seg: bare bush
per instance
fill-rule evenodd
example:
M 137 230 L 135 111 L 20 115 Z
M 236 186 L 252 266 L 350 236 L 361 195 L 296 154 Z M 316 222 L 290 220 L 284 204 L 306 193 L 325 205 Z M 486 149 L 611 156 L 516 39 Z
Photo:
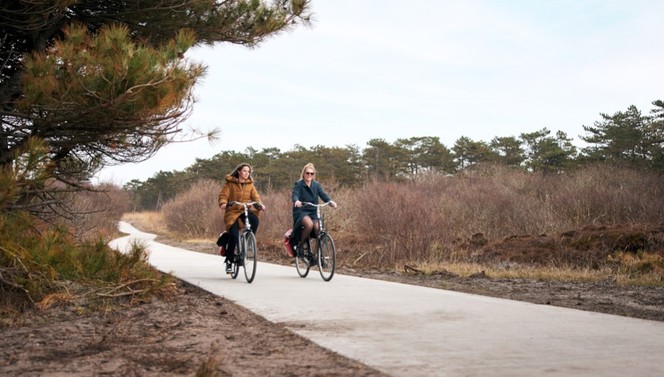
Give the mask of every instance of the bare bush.
M 326 225 L 337 243 L 339 263 L 350 267 L 357 265 L 380 267 L 392 267 L 409 263 L 474 262 L 485 260 L 479 250 L 489 244 L 505 240 L 560 234 L 590 226 L 664 223 L 664 179 L 661 175 L 605 166 L 594 166 L 563 174 L 541 175 L 498 166 L 485 166 L 462 176 L 428 175 L 412 181 L 396 182 L 366 182 L 363 187 L 352 189 L 334 187 L 327 190 L 339 205 L 339 210 L 324 209 Z M 222 213 L 217 208 L 215 200 L 221 185 L 207 181 L 196 185 L 190 190 L 163 207 L 169 229 L 193 236 L 215 238 L 222 226 Z M 281 247 L 284 232 L 292 226 L 291 190 L 279 190 L 260 194 L 268 210 L 261 213 L 261 223 L 257 239 L 260 247 Z M 549 260 L 564 263 L 566 258 L 558 256 Z M 588 258 L 597 266 L 598 258 Z M 509 249 L 501 249 L 500 253 L 509 253 Z
M 354 243 L 360 236 L 365 242 L 345 250 L 344 258 L 351 263 L 360 262 L 386 266 L 411 262 L 434 262 L 455 257 L 472 258 L 472 250 L 490 242 L 518 235 L 532 235 L 555 234 L 590 225 L 632 224 L 637 223 L 661 223 L 664 219 L 663 197 L 664 183 L 661 176 L 625 169 L 600 166 L 590 167 L 571 173 L 558 175 L 542 175 L 495 166 L 466 175 L 455 177 L 434 175 L 413 182 L 393 183 L 368 183 L 348 196 L 345 214 L 354 221 L 340 233 L 339 244 Z
M 609 225 L 625 223 L 660 222 L 664 219 L 664 202 L 656 199 L 664 197 L 664 177 L 654 173 L 605 165 L 587 167 L 560 177 L 556 183 L 556 190 L 551 190 L 549 206 L 557 213 L 557 217 L 568 219 L 572 227 L 591 225 Z
M 221 184 L 212 180 L 201 180 L 196 183 L 188 190 L 178 195 L 163 206 L 162 210 L 167 229 L 172 232 L 184 237 L 200 237 L 209 238 L 223 230 L 223 214 L 219 209 L 218 204 L 218 195 L 221 189 Z
M 102 184 L 94 188 L 94 191 L 85 191 L 67 194 L 65 199 L 70 216 L 59 218 L 59 223 L 67 226 L 73 233 L 76 238 L 82 241 L 89 241 L 97 239 L 99 237 L 109 237 L 117 232 L 117 222 L 130 207 L 130 200 L 128 192 L 112 184 Z

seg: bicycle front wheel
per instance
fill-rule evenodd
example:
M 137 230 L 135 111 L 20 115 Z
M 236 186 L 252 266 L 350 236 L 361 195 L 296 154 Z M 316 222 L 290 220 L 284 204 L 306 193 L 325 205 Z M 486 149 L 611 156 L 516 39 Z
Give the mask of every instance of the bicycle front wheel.
M 318 240 L 317 247 L 318 245 L 318 265 L 320 274 L 324 281 L 330 281 L 334 275 L 336 264 L 336 249 L 333 240 L 329 234 L 323 234 Z
M 297 250 L 295 259 L 296 270 L 297 270 L 299 276 L 303 278 L 307 277 L 310 269 L 309 257 L 310 253 L 310 241 L 308 240 L 302 243 L 302 257 L 298 256 L 297 254 L 300 254 L 300 250 Z
M 244 238 L 244 251 L 243 253 L 244 261 L 243 261 L 245 277 L 248 283 L 252 283 L 255 277 L 257 266 L 257 253 L 256 240 L 255 236 L 252 232 L 248 232 Z
M 236 279 L 239 275 L 240 263 L 242 260 L 242 256 L 244 253 L 244 242 L 243 237 L 244 236 L 240 235 L 238 244 L 236 246 L 235 255 L 235 259 L 233 262 L 232 267 L 232 271 L 231 275 L 232 279 Z

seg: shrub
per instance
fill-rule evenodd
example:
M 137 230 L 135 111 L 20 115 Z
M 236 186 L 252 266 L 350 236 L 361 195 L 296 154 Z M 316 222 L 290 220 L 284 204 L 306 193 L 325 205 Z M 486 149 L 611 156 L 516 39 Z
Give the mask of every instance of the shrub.
M 165 204 L 162 208 L 167 229 L 178 234 L 183 237 L 204 237 L 208 238 L 220 232 L 223 228 L 223 214 L 218 207 L 218 197 L 221 187 L 220 183 L 210 180 L 201 180 L 196 183 L 188 190 L 178 195 L 173 199 Z
M 85 295 L 91 303 L 95 299 L 104 300 L 119 297 L 135 298 L 148 296 L 166 286 L 172 279 L 155 271 L 147 264 L 145 250 L 137 244 L 126 254 L 110 249 L 102 238 L 94 242 L 78 242 L 67 227 L 44 223 L 25 212 L 14 211 L 0 214 L 0 278 L 0 311 L 17 312 L 34 307 L 45 308 L 52 305 L 55 297 L 70 298 L 77 294 Z
M 542 175 L 492 165 L 465 176 L 445 176 L 433 175 L 415 181 L 399 183 L 389 182 L 380 183 L 370 182 L 352 192 L 343 204 L 343 216 L 353 220 L 338 235 L 338 244 L 345 245 L 347 238 L 352 247 L 344 248 L 341 254 L 345 261 L 387 266 L 411 262 L 434 262 L 453 258 L 468 252 L 468 245 L 479 242 L 486 243 L 517 235 L 555 234 L 591 225 L 611 224 L 662 223 L 664 219 L 664 180 L 661 175 L 607 166 L 595 166 L 560 175 Z M 357 244 L 357 236 L 363 239 L 362 245 Z

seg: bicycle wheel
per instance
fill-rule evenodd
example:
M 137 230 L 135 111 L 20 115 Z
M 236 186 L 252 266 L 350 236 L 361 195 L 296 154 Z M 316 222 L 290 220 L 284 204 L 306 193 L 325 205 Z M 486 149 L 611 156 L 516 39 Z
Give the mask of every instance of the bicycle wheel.
M 302 250 L 301 250 L 303 257 L 300 257 L 296 255 L 295 260 L 296 269 L 300 277 L 305 278 L 308 274 L 310 269 L 310 265 L 308 261 L 308 256 L 310 253 L 310 241 L 308 240 L 302 244 Z M 300 254 L 300 250 L 297 250 L 296 254 Z
M 244 258 L 243 262 L 245 277 L 248 283 L 250 283 L 254 280 L 257 266 L 257 251 L 255 235 L 251 231 L 246 234 L 244 241 L 245 244 L 243 256 Z
M 241 234 L 238 241 L 239 241 L 236 246 L 235 255 L 235 259 L 232 265 L 233 266 L 233 270 L 231 275 L 232 279 L 236 279 L 239 274 L 239 270 L 240 266 L 238 262 L 242 260 L 242 256 L 244 252 L 244 238 L 242 234 Z
M 320 274 L 324 281 L 330 281 L 334 275 L 336 264 L 336 249 L 333 240 L 329 234 L 324 234 L 319 237 L 317 244 L 318 252 L 318 265 Z

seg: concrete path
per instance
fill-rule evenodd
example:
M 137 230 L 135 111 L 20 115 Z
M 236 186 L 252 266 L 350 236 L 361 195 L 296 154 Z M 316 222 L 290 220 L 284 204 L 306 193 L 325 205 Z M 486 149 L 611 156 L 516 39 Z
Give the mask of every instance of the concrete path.
M 259 262 L 256 279 L 251 285 L 246 282 L 242 271 L 235 281 L 223 272 L 223 257 L 183 250 L 154 242 L 154 235 L 142 233 L 126 223 L 120 223 L 120 231 L 131 235 L 113 241 L 112 246 L 123 251 L 134 241 L 146 243 L 150 252 L 149 261 L 157 268 L 213 293 L 236 302 L 275 323 L 279 323 L 322 346 L 394 376 L 664 376 L 664 323 L 541 305 L 341 275 L 337 275 L 329 282 L 324 282 L 315 269 L 304 280 L 297 275 L 295 268 Z

